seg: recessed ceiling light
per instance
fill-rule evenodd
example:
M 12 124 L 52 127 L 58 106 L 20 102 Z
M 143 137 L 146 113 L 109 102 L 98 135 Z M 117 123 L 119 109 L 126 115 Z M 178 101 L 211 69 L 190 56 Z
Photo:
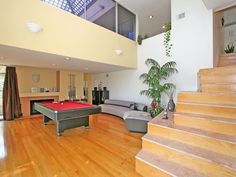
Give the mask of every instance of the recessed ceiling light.
M 150 15 L 149 18 L 151 19 L 155 16 L 152 15 Z
M 68 57 L 66 57 L 65 60 L 70 60 L 70 58 Z
M 161 27 L 163 28 L 164 29 L 165 29 L 165 25 Z

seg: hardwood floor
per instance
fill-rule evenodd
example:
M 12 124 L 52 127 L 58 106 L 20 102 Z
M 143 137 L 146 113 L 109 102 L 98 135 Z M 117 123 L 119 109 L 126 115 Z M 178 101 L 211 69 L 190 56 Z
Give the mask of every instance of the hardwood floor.
M 55 134 L 55 124 L 53 122 L 48 125 L 43 125 L 41 117 L 20 119 L 8 122 L 0 121 L 0 176 L 3 177 L 59 177 L 116 177 L 140 177 L 140 175 L 135 172 L 135 156 L 141 148 L 141 138 L 144 134 L 134 133 L 129 133 L 124 124 L 124 121 L 120 118 L 109 115 L 100 114 L 95 116 L 90 116 L 90 128 L 86 129 L 83 127 L 67 130 L 59 138 Z

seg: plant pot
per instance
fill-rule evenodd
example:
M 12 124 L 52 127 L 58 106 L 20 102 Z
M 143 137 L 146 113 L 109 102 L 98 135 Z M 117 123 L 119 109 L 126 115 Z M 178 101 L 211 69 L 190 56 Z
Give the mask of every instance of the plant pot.
M 173 100 L 173 98 L 170 98 L 169 102 L 168 103 L 168 109 L 170 112 L 174 112 L 175 108 L 175 104 Z

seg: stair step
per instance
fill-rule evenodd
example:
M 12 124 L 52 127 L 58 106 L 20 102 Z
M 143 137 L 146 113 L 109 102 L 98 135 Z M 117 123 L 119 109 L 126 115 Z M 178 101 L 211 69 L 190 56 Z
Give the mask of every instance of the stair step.
M 199 76 L 201 77 L 202 76 L 211 76 L 209 75 L 213 76 L 218 75 L 233 74 L 236 74 L 236 66 L 228 66 L 226 67 L 218 67 L 205 69 L 201 69 L 199 72 Z
M 212 75 L 204 76 L 200 76 L 200 80 L 201 84 L 208 84 L 223 83 L 227 84 L 228 83 L 235 84 L 236 82 L 236 73 L 234 74 L 218 75 Z
M 231 93 L 235 95 L 236 93 L 236 84 L 220 84 L 214 83 L 216 84 L 201 84 L 200 88 L 202 92 L 218 93 L 229 93 L 227 94 Z
M 217 105 L 207 104 L 194 103 L 190 103 L 178 102 L 176 106 L 176 112 L 177 112 L 202 115 L 216 117 L 222 117 L 232 119 L 236 119 L 236 106 Z
M 173 122 L 173 117 L 171 116 L 166 120 L 159 117 L 155 118 L 151 121 L 148 124 L 148 133 L 157 135 L 163 137 L 167 138 L 191 145 L 201 148 L 209 150 L 229 156 L 236 157 L 236 137 L 222 134 L 218 133 L 215 133 L 198 129 L 176 125 Z
M 136 159 L 136 171 L 141 174 L 141 175 L 147 177 L 145 176 L 171 177 L 204 177 L 204 175 L 198 172 L 196 172 L 180 165 L 181 164 L 174 163 L 165 158 L 162 158 L 155 154 L 142 150 L 137 154 Z
M 234 95 L 226 93 L 213 93 L 195 92 L 180 92 L 178 95 L 178 102 L 195 103 L 201 103 L 216 104 L 231 105 L 235 105 L 236 107 L 236 94 Z
M 220 59 L 219 62 L 218 66 L 223 67 L 225 66 L 229 66 L 236 65 L 236 59 Z
M 220 175 L 218 172 L 218 176 L 226 176 L 227 173 L 236 175 L 236 158 L 235 158 L 200 148 L 173 140 L 150 134 L 146 134 L 143 138 L 143 150 L 145 150 L 170 160 L 170 161 L 181 164 L 186 167 L 200 172 L 204 174 L 210 174 L 215 173 L 215 171 L 225 172 Z M 228 175 L 231 176 L 233 175 Z
M 190 127 L 203 130 L 230 135 L 235 136 L 236 138 L 236 119 L 231 119 L 219 118 L 207 116 L 202 116 L 191 114 L 179 113 L 175 113 L 174 118 L 174 123 L 177 125 Z

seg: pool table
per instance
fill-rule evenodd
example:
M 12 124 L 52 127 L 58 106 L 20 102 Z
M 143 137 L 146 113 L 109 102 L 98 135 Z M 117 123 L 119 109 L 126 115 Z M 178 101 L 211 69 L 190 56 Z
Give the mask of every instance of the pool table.
M 82 126 L 89 127 L 89 115 L 96 114 L 101 112 L 101 110 L 100 106 L 84 103 L 69 101 L 64 101 L 62 102 L 45 102 L 35 103 L 34 108 L 39 112 L 44 115 L 43 117 L 44 124 L 47 124 L 50 120 L 54 120 L 56 123 L 56 132 L 59 137 L 63 131 L 69 129 Z

